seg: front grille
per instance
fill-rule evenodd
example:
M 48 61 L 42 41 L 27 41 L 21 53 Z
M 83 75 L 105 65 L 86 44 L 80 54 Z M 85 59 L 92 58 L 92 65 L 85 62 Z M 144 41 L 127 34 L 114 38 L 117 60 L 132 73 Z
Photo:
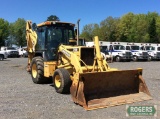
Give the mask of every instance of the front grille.
M 11 51 L 12 54 L 18 54 L 18 51 Z
M 160 58 L 160 52 L 157 52 L 157 56 L 159 56 Z
M 131 56 L 133 54 L 130 52 L 126 52 L 126 56 Z
M 142 52 L 143 57 L 144 56 L 148 56 L 148 52 Z

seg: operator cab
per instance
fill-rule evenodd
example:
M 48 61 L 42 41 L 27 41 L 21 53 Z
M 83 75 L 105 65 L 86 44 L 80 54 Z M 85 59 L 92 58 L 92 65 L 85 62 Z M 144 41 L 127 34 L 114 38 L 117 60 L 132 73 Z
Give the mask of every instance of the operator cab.
M 70 45 L 69 44 L 69 40 L 71 39 L 75 40 L 74 27 L 75 25 L 71 23 L 62 22 L 58 21 L 48 21 L 37 25 L 37 36 L 38 36 L 36 48 L 36 56 L 41 56 L 47 61 L 52 61 L 57 60 L 57 49 L 60 44 Z

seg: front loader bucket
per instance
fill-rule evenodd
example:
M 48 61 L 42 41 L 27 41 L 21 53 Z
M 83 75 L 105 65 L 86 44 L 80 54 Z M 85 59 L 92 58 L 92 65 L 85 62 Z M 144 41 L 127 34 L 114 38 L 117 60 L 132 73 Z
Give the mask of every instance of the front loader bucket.
M 71 93 L 73 101 L 83 106 L 86 110 L 90 110 L 100 108 L 108 107 L 113 106 L 130 103 L 152 99 L 148 89 L 144 80 L 142 77 L 142 69 L 137 69 L 135 70 L 129 70 L 115 71 L 101 72 L 87 73 L 79 74 L 79 83 L 73 83 L 71 87 Z

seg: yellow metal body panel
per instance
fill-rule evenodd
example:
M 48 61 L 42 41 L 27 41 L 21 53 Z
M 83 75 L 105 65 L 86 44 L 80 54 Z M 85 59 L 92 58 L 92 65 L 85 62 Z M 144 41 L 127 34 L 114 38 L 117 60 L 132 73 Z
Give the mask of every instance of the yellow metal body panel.
M 32 30 L 32 22 L 31 21 L 27 21 L 26 24 L 26 35 L 27 45 L 28 59 L 28 65 L 27 69 L 28 73 L 31 69 L 30 68 L 30 64 L 33 58 L 35 51 L 35 47 L 37 43 L 37 36 L 36 32 Z
M 31 21 L 27 21 L 26 26 L 26 33 L 27 47 L 27 51 L 31 53 L 34 52 L 35 52 L 35 47 L 37 43 L 37 36 L 36 32 L 32 30 L 32 26 L 31 28 L 32 22 Z
M 57 65 L 57 62 L 53 62 L 55 61 L 51 62 L 44 62 L 44 76 L 47 77 L 53 76 L 55 70 Z

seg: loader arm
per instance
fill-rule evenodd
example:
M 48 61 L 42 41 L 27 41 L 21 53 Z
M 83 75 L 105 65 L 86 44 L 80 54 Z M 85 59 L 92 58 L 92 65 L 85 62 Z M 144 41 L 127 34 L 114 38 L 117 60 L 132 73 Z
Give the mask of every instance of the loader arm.
M 83 71 L 80 64 L 80 60 L 78 56 L 77 58 L 77 55 L 72 52 L 68 50 L 67 49 L 64 45 L 60 45 L 59 48 L 58 52 L 64 53 L 63 54 L 63 59 L 62 59 L 64 63 L 58 66 L 58 68 L 63 68 L 61 67 L 65 68 L 69 68 L 68 69 L 73 67 L 71 67 L 72 65 L 75 69 L 75 72 L 82 73 L 83 73 Z
M 61 68 L 59 67 L 71 68 L 71 64 L 74 68 L 76 70 L 74 71 L 78 73 L 91 72 L 100 71 L 102 72 L 112 70 L 118 70 L 114 68 L 111 69 L 108 65 L 104 58 L 102 56 L 100 52 L 99 43 L 98 37 L 96 37 L 94 38 L 95 46 L 94 48 L 89 48 L 94 50 L 92 51 L 94 52 L 90 53 L 94 55 L 93 60 L 94 60 L 92 64 L 89 64 L 89 65 L 84 62 L 86 61 L 83 61 L 81 54 L 83 54 L 82 52 L 86 51 L 82 49 L 85 47 L 76 46 L 78 47 L 74 46 L 76 47 L 62 45 L 60 46 L 58 52 L 61 52 L 63 54 L 62 59 L 64 63 L 64 64 L 59 65 L 58 67 Z M 77 51 L 77 52 L 72 50 L 76 49 Z M 84 66 L 82 66 L 81 62 L 82 62 Z M 85 46 L 86 50 L 88 49 Z
M 108 71 L 110 68 L 107 63 L 106 60 L 104 60 L 100 52 L 100 49 L 98 36 L 95 36 L 94 39 L 95 48 L 96 52 L 96 58 L 98 65 L 98 67 L 101 69 L 99 70 L 103 72 L 104 71 Z M 116 70 L 116 69 L 115 68 L 115 70 Z
M 141 75 L 142 75 L 142 68 L 130 70 L 119 70 L 110 68 L 106 62 L 103 59 L 100 53 L 98 37 L 95 37 L 94 40 L 95 44 L 95 48 L 92 48 L 92 50 L 95 50 L 94 59 L 92 66 L 91 65 L 92 70 L 85 70 L 85 66 L 80 63 L 83 59 L 82 57 L 83 53 L 79 53 L 83 51 L 83 47 L 75 46 L 76 47 L 62 45 L 59 47 L 59 51 L 64 55 L 62 57 L 63 63 L 57 67 L 59 68 L 63 68 L 67 69 L 70 73 L 71 74 L 72 84 L 70 88 L 70 92 L 72 96 L 73 101 L 83 106 L 86 110 L 90 110 L 100 108 L 108 107 L 113 106 L 141 101 L 148 100 L 152 99 L 152 98 L 146 85 L 144 80 Z M 84 54 L 89 60 L 90 53 L 88 51 L 85 55 L 85 52 Z M 99 67 L 96 71 L 95 67 Z M 90 69 L 88 65 L 86 64 L 88 68 L 89 69 Z M 84 51 L 87 50 L 87 46 L 85 50 Z M 72 69 L 72 71 L 69 70 Z M 73 49 L 78 49 L 76 50 Z

